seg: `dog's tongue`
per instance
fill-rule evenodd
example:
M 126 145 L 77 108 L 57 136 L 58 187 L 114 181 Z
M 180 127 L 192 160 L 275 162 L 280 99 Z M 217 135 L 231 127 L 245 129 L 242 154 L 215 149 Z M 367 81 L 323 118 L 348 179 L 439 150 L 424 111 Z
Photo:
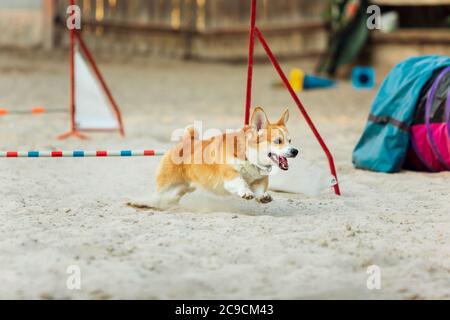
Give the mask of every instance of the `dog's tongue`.
M 278 160 L 278 164 L 279 168 L 285 171 L 288 170 L 289 166 L 287 158 L 285 157 L 280 156 Z

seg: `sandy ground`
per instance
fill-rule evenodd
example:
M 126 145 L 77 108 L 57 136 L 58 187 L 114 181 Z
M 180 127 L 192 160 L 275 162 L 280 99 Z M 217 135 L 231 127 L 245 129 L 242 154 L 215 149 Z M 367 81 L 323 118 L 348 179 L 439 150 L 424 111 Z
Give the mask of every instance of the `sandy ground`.
M 406 172 L 393 175 L 379 174 L 355 170 L 351 163 L 351 152 L 363 128 L 374 92 L 354 91 L 347 83 L 341 83 L 336 89 L 303 93 L 301 97 L 336 158 L 343 196 L 339 198 L 328 191 L 317 197 L 275 193 L 275 202 L 264 206 L 234 198 L 219 198 L 198 192 L 184 199 L 178 209 L 165 212 L 139 211 L 125 206 L 127 201 L 151 197 L 154 187 L 153 178 L 158 159 L 2 159 L 0 166 L 0 298 L 29 298 L 33 299 L 90 298 L 96 299 L 123 298 L 153 299 L 192 298 L 399 298 L 403 299 L 450 298 L 450 218 L 449 173 L 429 174 Z M 51 114 L 39 116 L 9 116 L 0 119 L 1 149 L 78 149 L 168 148 L 172 131 L 201 119 L 208 128 L 236 128 L 242 125 L 245 75 L 245 66 L 238 66 L 160 61 L 104 61 L 101 66 L 122 109 L 127 132 L 126 139 L 114 134 L 92 134 L 89 141 L 70 140 L 60 141 L 54 138 L 68 128 L 68 114 Z M 2 53 L 0 57 L 0 106 L 21 109 L 42 104 L 49 109 L 65 109 L 68 101 L 67 65 L 63 55 L 33 57 Z M 270 65 L 258 65 L 255 75 L 255 103 L 266 107 L 271 117 L 278 116 L 284 106 L 290 106 L 292 114 L 290 125 L 295 144 L 303 149 L 305 158 L 324 167 L 325 159 L 286 92 L 271 87 L 276 78 Z M 381 271 L 381 290 L 367 290 L 367 266 L 378 265 Z M 80 266 L 82 290 L 69 290 L 66 285 L 70 265 Z M 284 63 L 286 69 L 297 63 Z

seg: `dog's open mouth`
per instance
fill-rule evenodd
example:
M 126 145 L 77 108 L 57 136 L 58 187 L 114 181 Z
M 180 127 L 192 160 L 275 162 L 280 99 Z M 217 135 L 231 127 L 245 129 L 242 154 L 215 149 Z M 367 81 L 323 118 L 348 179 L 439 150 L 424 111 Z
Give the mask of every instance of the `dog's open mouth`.
M 279 168 L 285 171 L 289 170 L 289 166 L 287 158 L 282 156 L 279 156 L 273 153 L 269 153 L 269 157 L 274 163 L 278 165 Z

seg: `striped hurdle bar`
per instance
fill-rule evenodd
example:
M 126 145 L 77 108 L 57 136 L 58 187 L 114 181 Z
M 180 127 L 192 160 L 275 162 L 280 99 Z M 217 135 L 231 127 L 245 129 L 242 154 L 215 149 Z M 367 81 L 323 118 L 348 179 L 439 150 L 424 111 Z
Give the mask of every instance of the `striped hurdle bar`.
M 160 156 L 164 155 L 165 151 L 161 150 L 131 150 L 109 151 L 88 151 L 77 150 L 73 151 L 26 151 L 28 152 L 12 151 L 0 152 L 0 158 L 72 158 L 95 157 L 141 157 Z
M 61 113 L 66 113 L 67 111 L 68 110 L 60 109 L 54 109 L 48 110 L 41 106 L 35 106 L 37 107 L 33 107 L 30 109 L 11 109 L 1 108 L 0 106 L 0 117 L 6 116 L 9 115 L 25 115 L 29 114 L 34 115 L 46 114 Z

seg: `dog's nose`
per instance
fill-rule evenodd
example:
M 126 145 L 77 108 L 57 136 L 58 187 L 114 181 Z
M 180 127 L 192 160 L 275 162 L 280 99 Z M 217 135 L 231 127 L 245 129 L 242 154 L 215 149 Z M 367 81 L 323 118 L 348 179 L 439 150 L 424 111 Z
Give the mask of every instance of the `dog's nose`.
M 294 149 L 291 150 L 291 153 L 294 158 L 298 155 L 299 151 L 299 150 L 294 148 Z

